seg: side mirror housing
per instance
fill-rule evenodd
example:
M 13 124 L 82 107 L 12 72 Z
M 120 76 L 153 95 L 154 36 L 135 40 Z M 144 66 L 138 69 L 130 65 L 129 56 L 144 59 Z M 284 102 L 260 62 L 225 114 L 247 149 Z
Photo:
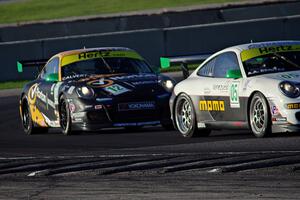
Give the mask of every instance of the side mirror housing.
M 46 81 L 49 82 L 58 82 L 59 80 L 58 73 L 53 73 L 46 76 Z
M 157 74 L 158 74 L 162 73 L 160 71 L 160 67 L 155 66 L 151 66 L 152 70 Z
M 227 78 L 231 78 L 235 79 L 242 78 L 242 75 L 240 70 L 227 70 L 226 75 Z

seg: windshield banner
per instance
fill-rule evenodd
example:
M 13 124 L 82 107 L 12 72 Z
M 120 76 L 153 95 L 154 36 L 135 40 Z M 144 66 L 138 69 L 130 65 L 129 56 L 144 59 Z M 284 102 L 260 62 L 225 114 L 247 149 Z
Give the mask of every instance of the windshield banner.
M 280 46 L 271 46 L 256 48 L 251 49 L 242 51 L 241 53 L 241 57 L 242 61 L 243 62 L 256 57 L 273 53 L 287 52 L 294 51 L 300 51 L 300 45 L 282 45 Z
M 143 60 L 143 58 L 138 54 L 134 51 L 92 51 L 88 52 L 83 52 L 70 55 L 63 57 L 62 60 L 61 66 L 63 66 L 76 62 L 92 59 L 99 58 L 115 58 L 119 57 L 124 58 L 129 58 Z

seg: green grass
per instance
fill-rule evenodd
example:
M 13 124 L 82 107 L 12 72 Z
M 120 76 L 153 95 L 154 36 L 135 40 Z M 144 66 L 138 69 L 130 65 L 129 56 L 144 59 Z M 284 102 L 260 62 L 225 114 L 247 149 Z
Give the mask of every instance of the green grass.
M 0 90 L 7 89 L 11 89 L 22 88 L 25 84 L 29 82 L 29 80 L 24 80 L 22 81 L 14 81 L 4 82 L 0 82 Z
M 114 13 L 145 10 L 149 9 L 168 8 L 172 7 L 196 5 L 215 3 L 235 2 L 243 0 L 134 0 L 87 0 L 83 1 L 79 0 L 22 0 L 20 1 L 14 1 L 11 3 L 4 3 L 0 4 L 0 23 L 2 24 L 44 20 L 55 19 L 59 19 L 68 17 L 81 16 L 96 15 L 110 13 Z

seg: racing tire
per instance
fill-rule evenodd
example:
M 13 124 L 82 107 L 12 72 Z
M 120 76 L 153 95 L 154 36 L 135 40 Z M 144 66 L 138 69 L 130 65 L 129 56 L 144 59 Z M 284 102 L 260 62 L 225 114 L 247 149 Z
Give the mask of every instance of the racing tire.
M 175 113 L 174 111 L 175 117 L 175 122 L 177 130 L 181 133 L 183 137 L 191 138 L 192 137 L 198 137 L 207 136 L 210 134 L 211 130 L 203 128 L 202 129 L 198 129 L 195 111 L 193 104 L 190 98 L 185 94 L 181 94 L 178 98 L 175 105 Z
M 256 93 L 255 93 L 251 100 L 249 114 L 249 121 L 251 129 L 254 135 L 259 138 L 265 137 L 270 135 L 271 133 L 271 117 L 269 108 L 268 103 L 266 99 L 263 94 L 262 94 L 258 92 Z
M 22 110 L 21 115 L 22 125 L 24 132 L 28 135 L 36 134 L 41 133 L 46 133 L 48 132 L 48 128 L 44 127 L 36 127 L 33 122 L 30 110 L 27 100 L 25 97 L 23 97 L 21 107 L 22 105 Z
M 59 106 L 59 123 L 60 121 L 61 132 L 65 135 L 71 135 L 72 133 L 71 127 L 72 127 L 71 117 L 70 110 L 68 106 L 68 104 L 66 100 L 63 96 L 60 97 Z

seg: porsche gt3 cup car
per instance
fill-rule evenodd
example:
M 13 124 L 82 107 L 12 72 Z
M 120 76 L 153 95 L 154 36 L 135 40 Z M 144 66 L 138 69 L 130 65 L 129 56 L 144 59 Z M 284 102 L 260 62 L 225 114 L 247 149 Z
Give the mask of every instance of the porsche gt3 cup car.
M 256 137 L 263 137 L 273 132 L 299 131 L 300 125 L 300 41 L 275 41 L 273 42 L 265 42 L 240 45 L 228 48 L 218 52 L 212 55 L 207 59 L 186 79 L 176 85 L 170 100 L 171 115 L 175 126 L 184 137 L 191 137 L 204 135 L 208 135 L 212 129 L 223 129 L 228 128 L 247 129 L 251 129 Z
M 64 134 L 70 134 L 72 130 L 96 130 L 107 127 L 141 127 L 147 125 L 154 125 L 161 124 L 168 129 L 172 125 L 170 117 L 169 106 L 168 104 L 174 82 L 168 77 L 154 73 L 145 60 L 137 53 L 129 48 L 119 48 L 105 48 L 85 49 L 69 51 L 60 53 L 52 57 L 43 68 L 37 79 L 27 84 L 22 91 L 20 103 L 20 112 L 24 129 L 27 134 L 39 132 L 45 132 L 50 127 L 60 127 Z

